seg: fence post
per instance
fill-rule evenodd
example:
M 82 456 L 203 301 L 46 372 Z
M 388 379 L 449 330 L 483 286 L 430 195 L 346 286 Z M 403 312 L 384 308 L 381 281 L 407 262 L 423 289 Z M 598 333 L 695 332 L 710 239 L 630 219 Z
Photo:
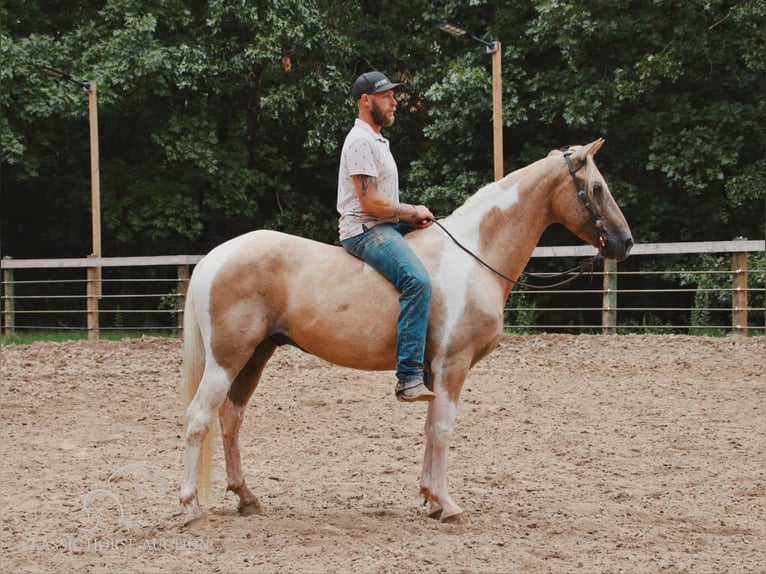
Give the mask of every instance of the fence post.
M 747 335 L 748 325 L 747 309 L 748 267 L 748 259 L 746 251 L 732 254 L 733 287 L 732 296 L 732 333 L 735 335 Z
M 99 340 L 99 300 L 101 288 L 101 271 L 100 267 L 87 267 L 87 318 L 88 340 Z
M 15 316 L 14 311 L 15 307 L 14 296 L 14 273 L 13 269 L 3 269 L 3 281 L 4 289 L 3 304 L 4 326 L 4 335 L 9 336 L 14 332 L 15 322 Z M 9 256 L 3 259 L 11 259 Z
M 183 338 L 184 311 L 186 296 L 188 289 L 190 274 L 190 268 L 188 264 L 177 266 L 177 301 L 176 305 L 177 309 L 177 323 L 179 336 Z
M 617 315 L 617 264 L 616 260 L 604 259 L 603 282 L 602 321 L 602 334 L 607 335 L 612 335 L 616 334 Z

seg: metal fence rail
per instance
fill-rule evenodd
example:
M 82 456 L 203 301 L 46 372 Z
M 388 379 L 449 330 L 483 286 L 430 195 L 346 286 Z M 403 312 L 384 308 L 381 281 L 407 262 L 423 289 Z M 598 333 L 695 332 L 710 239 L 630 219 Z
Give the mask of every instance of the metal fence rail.
M 635 245 L 630 259 L 623 263 L 605 262 L 603 270 L 580 278 L 565 288 L 541 291 L 513 290 L 505 308 L 505 328 L 513 332 L 556 331 L 583 333 L 660 332 L 764 334 L 766 323 L 764 308 L 764 240 L 738 240 L 734 241 Z M 52 259 L 28 260 L 2 259 L 2 332 L 7 335 L 17 331 L 42 330 L 87 330 L 90 338 L 98 338 L 100 331 L 181 332 L 183 323 L 183 306 L 191 268 L 202 258 L 199 254 L 155 257 Z M 544 276 L 549 269 L 572 266 L 561 258 L 583 258 L 595 252 L 588 246 L 536 247 L 526 271 Z M 756 264 L 748 266 L 748 253 Z M 710 257 L 718 257 L 711 267 Z
M 545 293 L 522 291 L 512 292 L 505 310 L 506 329 L 521 332 L 559 331 L 582 333 L 676 332 L 699 333 L 749 332 L 756 334 L 764 334 L 764 289 L 756 285 L 747 290 L 749 304 L 743 310 L 747 317 L 747 323 L 735 324 L 731 301 L 739 291 L 733 287 L 690 287 L 670 285 L 662 288 L 641 287 L 651 282 L 651 275 L 662 275 L 670 283 L 689 272 L 667 271 L 647 273 L 617 271 L 617 285 L 625 284 L 627 278 L 642 279 L 631 288 L 617 287 L 616 292 L 618 304 L 610 308 L 615 317 L 611 327 L 605 323 L 604 289 L 603 284 L 605 274 L 601 272 L 594 273 L 593 288 L 584 289 L 552 290 Z M 720 277 L 731 282 L 733 272 L 697 271 L 697 276 Z M 717 304 L 695 304 L 695 298 L 700 295 L 713 295 Z M 571 305 L 549 304 L 545 301 L 562 297 L 575 300 Z M 703 323 L 695 322 L 693 315 L 706 315 L 711 317 Z M 758 270 L 752 274 L 755 279 Z

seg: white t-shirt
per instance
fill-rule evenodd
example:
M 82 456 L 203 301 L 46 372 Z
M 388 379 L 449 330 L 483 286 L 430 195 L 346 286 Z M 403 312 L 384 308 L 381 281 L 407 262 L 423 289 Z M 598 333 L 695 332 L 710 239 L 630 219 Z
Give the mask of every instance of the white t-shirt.
M 339 225 L 340 239 L 344 240 L 364 232 L 363 225 L 370 227 L 385 222 L 397 222 L 397 218 L 380 219 L 364 213 L 351 176 L 358 175 L 366 175 L 376 178 L 378 192 L 391 201 L 392 205 L 399 203 L 398 169 L 390 150 L 389 142 L 385 137 L 375 132 L 371 126 L 361 119 L 357 118 L 353 127 L 346 137 L 341 154 L 338 181 L 337 209 L 340 214 Z

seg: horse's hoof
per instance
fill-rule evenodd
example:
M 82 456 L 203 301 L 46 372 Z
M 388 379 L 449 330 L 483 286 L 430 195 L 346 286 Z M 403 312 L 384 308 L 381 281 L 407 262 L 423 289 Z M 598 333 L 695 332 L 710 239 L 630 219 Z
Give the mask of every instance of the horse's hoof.
M 258 498 L 246 501 L 241 501 L 238 506 L 238 510 L 240 515 L 245 516 L 249 516 L 255 514 L 264 514 L 264 509 Z
M 459 512 L 459 513 L 447 516 L 443 516 L 439 519 L 442 523 L 455 524 L 467 524 L 467 519 L 463 512 Z
M 440 520 L 443 510 L 442 508 L 437 508 L 433 509 L 428 512 L 428 517 L 436 520 Z
M 201 522 L 205 515 L 195 497 L 189 497 L 186 501 L 182 500 L 185 511 L 185 520 L 183 526 L 185 528 Z
M 191 514 L 187 514 L 186 520 L 184 521 L 183 528 L 191 528 L 195 526 L 203 524 L 205 521 L 205 514 L 193 514 L 189 513 Z

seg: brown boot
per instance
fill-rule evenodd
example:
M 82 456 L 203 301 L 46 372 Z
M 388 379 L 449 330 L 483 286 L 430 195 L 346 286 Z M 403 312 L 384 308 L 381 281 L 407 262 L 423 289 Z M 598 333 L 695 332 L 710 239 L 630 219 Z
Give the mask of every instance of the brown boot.
M 395 393 L 398 400 L 404 402 L 431 401 L 435 399 L 436 395 L 430 390 L 426 386 L 422 380 L 415 380 L 405 382 L 399 381 L 395 388 Z

